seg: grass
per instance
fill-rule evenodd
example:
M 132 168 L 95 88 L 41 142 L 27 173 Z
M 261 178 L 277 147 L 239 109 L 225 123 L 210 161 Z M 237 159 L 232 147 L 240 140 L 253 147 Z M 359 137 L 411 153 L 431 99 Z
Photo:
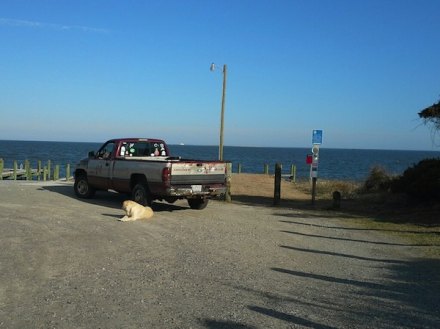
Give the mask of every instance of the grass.
M 332 199 L 332 195 L 334 191 L 340 191 L 342 199 L 353 199 L 357 194 L 357 192 L 362 185 L 358 182 L 350 181 L 334 180 L 330 180 L 318 179 L 316 187 L 316 197 L 323 199 Z M 309 180 L 304 180 L 295 183 L 295 187 L 300 191 L 307 194 L 311 194 L 311 184 Z
M 440 259 L 440 225 L 428 226 L 412 223 L 400 223 L 377 220 L 368 217 L 364 218 L 350 219 L 350 223 L 355 225 L 360 228 L 367 230 L 381 231 L 393 236 L 398 237 L 404 241 L 410 246 L 417 247 L 423 247 L 423 253 L 426 257 Z

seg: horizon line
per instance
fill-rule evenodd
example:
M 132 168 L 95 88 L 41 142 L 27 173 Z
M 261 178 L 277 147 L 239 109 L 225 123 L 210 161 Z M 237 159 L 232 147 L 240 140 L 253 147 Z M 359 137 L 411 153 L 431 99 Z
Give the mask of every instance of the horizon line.
M 401 151 L 424 152 L 440 152 L 440 146 L 438 150 L 418 149 L 398 149 L 372 148 L 338 147 L 327 147 L 320 145 L 320 148 L 330 150 L 330 149 L 341 150 L 354 150 L 377 151 Z M 102 145 L 103 144 L 110 139 L 103 141 L 98 142 L 94 141 L 67 141 L 45 140 L 27 140 L 5 139 L 0 139 L 0 141 L 21 142 L 38 142 L 61 143 L 83 143 L 98 144 Z M 211 144 L 189 144 L 169 143 L 165 141 L 167 145 L 174 146 L 191 146 L 214 147 L 219 147 L 219 145 Z M 312 145 L 308 146 L 271 146 L 271 148 L 276 148 L 283 149 L 281 148 L 298 149 L 311 149 Z M 265 148 L 269 147 L 269 146 L 260 146 L 238 145 L 224 145 L 224 147 L 231 147 L 254 148 Z

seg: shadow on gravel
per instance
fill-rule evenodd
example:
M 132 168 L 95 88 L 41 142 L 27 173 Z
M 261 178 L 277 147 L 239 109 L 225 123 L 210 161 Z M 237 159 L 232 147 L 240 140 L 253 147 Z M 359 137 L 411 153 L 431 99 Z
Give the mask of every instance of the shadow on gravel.
M 285 269 L 279 268 L 271 268 L 271 270 L 276 272 L 288 274 L 293 276 L 306 278 L 334 283 L 345 284 L 354 286 L 371 290 L 372 289 L 381 290 L 385 290 L 388 288 L 382 284 L 378 284 L 370 282 L 363 282 L 355 280 L 342 278 L 337 278 L 329 276 L 316 274 L 312 273 L 307 273 L 299 271 Z
M 285 321 L 291 323 L 311 328 L 322 329 L 333 329 L 338 327 L 334 327 L 320 324 L 292 315 L 266 308 L 255 306 L 249 306 L 248 308 L 251 310 L 262 314 L 268 316 Z
M 272 206 L 273 204 L 273 198 L 260 196 L 237 195 L 236 195 L 232 195 L 231 197 L 233 202 L 252 206 Z
M 440 328 L 440 322 L 440 260 L 438 259 L 421 259 L 410 261 L 399 264 L 391 265 L 389 268 L 391 272 L 390 282 L 387 287 L 394 293 L 389 297 L 404 303 L 409 306 L 417 308 L 422 314 L 425 313 L 432 315 L 435 322 L 432 322 L 433 327 Z
M 103 206 L 114 209 L 121 209 L 122 204 L 124 200 L 130 199 L 129 195 L 106 191 L 98 191 L 93 198 L 87 199 L 83 199 L 77 198 L 73 190 L 73 186 L 69 185 L 56 185 L 52 186 L 44 186 L 40 188 L 40 190 L 53 192 L 58 193 L 81 202 L 94 205 Z M 173 211 L 189 209 L 189 207 L 184 207 L 177 205 L 159 202 L 153 202 L 152 208 L 156 212 L 169 212 Z M 112 214 L 103 214 L 103 215 L 111 217 L 119 218 L 121 216 L 116 216 Z
M 320 238 L 333 240 L 344 241 L 355 242 L 371 244 L 380 245 L 392 246 L 417 247 L 429 247 L 440 246 L 440 245 L 432 244 L 404 244 L 400 243 L 384 242 L 366 240 L 335 237 L 328 236 L 322 235 L 310 234 L 291 231 L 282 230 L 279 232 L 302 236 L 316 238 Z
M 88 199 L 83 199 L 77 198 L 71 185 L 62 186 L 60 185 L 53 186 L 44 186 L 40 189 L 56 193 L 58 193 L 81 202 L 107 207 L 115 209 L 120 209 L 123 201 L 129 197 L 122 194 L 115 193 L 109 192 L 100 192 L 102 191 L 96 193 L 94 198 Z
M 232 195 L 231 197 L 233 203 L 242 204 L 252 206 L 271 207 L 283 209 L 288 208 L 307 210 L 321 209 L 321 201 L 319 201 L 314 205 L 311 204 L 311 200 L 290 200 L 282 198 L 278 204 L 274 206 L 274 201 L 273 197 L 260 196 L 240 195 Z
M 309 223 L 305 223 L 297 221 L 284 220 L 280 220 L 279 222 L 305 226 L 312 227 L 341 230 L 356 231 L 370 231 L 393 232 L 405 233 L 418 234 L 429 234 L 440 235 L 440 231 L 419 231 L 400 229 L 388 229 L 370 228 L 348 227 L 333 226 L 325 225 L 321 225 Z M 283 214 L 274 214 L 275 216 L 296 217 L 300 218 L 304 218 L 304 216 L 300 215 Z
M 323 329 L 332 329 L 337 327 L 334 327 L 320 324 L 292 315 L 266 308 L 255 306 L 248 306 L 249 309 L 258 313 L 278 319 L 294 324 L 312 328 Z
M 290 246 L 282 245 L 278 246 L 281 248 L 297 251 L 308 253 L 324 255 L 339 257 L 365 261 L 396 264 L 405 263 L 404 261 L 376 258 L 357 256 L 353 255 L 334 252 L 320 250 L 312 249 L 307 249 Z
M 355 321 L 359 324 L 365 324 L 373 320 L 378 323 L 385 324 L 389 327 L 416 328 L 440 328 L 440 293 L 440 260 L 434 259 L 418 259 L 413 261 L 401 261 L 386 266 L 390 274 L 380 283 L 360 281 L 351 279 L 341 278 L 280 268 L 271 268 L 272 271 L 284 274 L 295 279 L 292 284 L 299 278 L 307 280 L 302 284 L 313 287 L 318 282 L 325 284 L 338 285 L 337 289 L 349 293 L 350 307 L 346 307 L 335 299 L 335 306 L 339 304 L 334 320 L 328 319 L 330 323 L 340 323 L 346 318 L 350 318 L 349 313 L 356 314 Z M 290 323 L 318 328 L 329 328 L 318 324 L 303 322 L 304 320 L 291 315 L 278 312 L 274 310 L 252 306 L 250 309 L 269 316 L 279 318 Z M 303 300 L 304 305 L 311 301 Z M 306 294 L 303 299 L 310 298 Z
M 207 319 L 202 322 L 202 325 L 209 329 L 255 329 L 255 327 L 246 325 L 243 324 L 230 321 L 226 321 L 210 320 Z

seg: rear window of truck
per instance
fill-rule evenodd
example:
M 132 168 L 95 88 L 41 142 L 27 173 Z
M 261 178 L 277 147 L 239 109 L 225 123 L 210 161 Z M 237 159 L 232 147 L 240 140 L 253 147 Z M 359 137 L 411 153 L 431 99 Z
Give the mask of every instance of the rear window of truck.
M 145 157 L 164 156 L 168 156 L 166 149 L 165 144 L 160 142 L 152 142 L 140 141 L 138 142 L 122 142 L 118 152 L 118 157 L 126 158 L 127 157 Z

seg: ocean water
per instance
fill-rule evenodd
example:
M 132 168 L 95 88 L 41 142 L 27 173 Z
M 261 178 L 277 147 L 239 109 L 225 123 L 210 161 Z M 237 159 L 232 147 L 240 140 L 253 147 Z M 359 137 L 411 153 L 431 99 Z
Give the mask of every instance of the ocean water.
M 381 166 L 390 174 L 402 174 L 405 169 L 417 163 L 424 158 L 440 158 L 440 151 L 369 150 L 359 149 L 332 149 L 321 146 L 319 154 L 319 165 L 318 178 L 362 181 L 367 177 L 372 167 Z M 19 141 L 0 140 L 0 157 L 4 160 L 5 168 L 12 168 L 14 160 L 23 165 L 25 160 L 29 160 L 33 168 L 37 168 L 37 161 L 41 160 L 44 166 L 50 159 L 53 167 L 60 164 L 60 177 L 64 177 L 66 164 L 70 163 L 72 170 L 79 160 L 86 157 L 89 151 L 96 151 L 102 143 L 66 142 Z M 246 147 L 224 146 L 224 159 L 232 162 L 233 172 L 237 172 L 238 164 L 241 164 L 241 173 L 263 173 L 265 164 L 269 164 L 269 171 L 273 174 L 276 162 L 282 164 L 282 170 L 285 175 L 289 174 L 292 163 L 296 168 L 296 179 L 308 179 L 310 171 L 310 166 L 306 164 L 306 155 L 311 152 L 311 148 Z M 218 146 L 169 145 L 171 155 L 189 159 L 214 160 L 218 158 Z

